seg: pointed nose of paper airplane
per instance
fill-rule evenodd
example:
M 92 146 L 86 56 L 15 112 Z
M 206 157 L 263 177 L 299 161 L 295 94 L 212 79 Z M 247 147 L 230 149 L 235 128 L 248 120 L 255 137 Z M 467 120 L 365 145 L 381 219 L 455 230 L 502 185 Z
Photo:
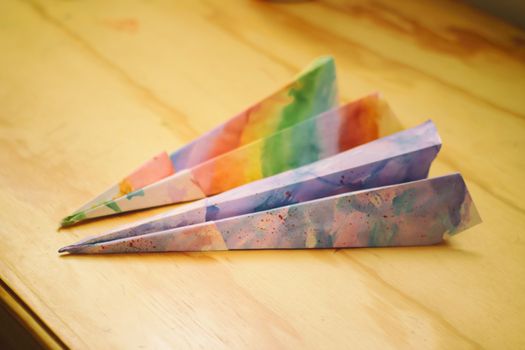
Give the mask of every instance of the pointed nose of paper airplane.
M 74 244 L 72 245 L 64 246 L 58 250 L 58 253 L 74 253 L 75 251 L 79 251 L 82 247 L 82 245 L 78 245 Z

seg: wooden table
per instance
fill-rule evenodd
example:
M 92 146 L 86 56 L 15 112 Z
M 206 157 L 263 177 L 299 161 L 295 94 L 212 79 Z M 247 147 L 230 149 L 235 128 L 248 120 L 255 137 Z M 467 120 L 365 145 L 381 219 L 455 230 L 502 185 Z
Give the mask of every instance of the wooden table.
M 114 1 L 86 2 L 32 0 L 0 2 L 0 251 L 1 298 L 47 346 L 101 349 L 169 348 L 244 349 L 478 348 L 525 348 L 525 184 L 525 33 L 455 1 L 325 1 L 273 3 L 260 1 Z M 465 176 L 484 223 L 437 246 L 417 248 L 302 251 L 272 251 L 60 257 L 55 250 L 80 238 L 169 209 L 164 208 L 102 220 L 57 232 L 58 220 L 160 150 L 173 150 L 281 86 L 313 58 L 328 53 L 336 58 L 342 100 L 347 101 L 377 90 L 383 93 L 406 126 L 413 126 L 431 116 L 440 130 L 445 145 L 432 170 L 432 176 L 459 170 Z

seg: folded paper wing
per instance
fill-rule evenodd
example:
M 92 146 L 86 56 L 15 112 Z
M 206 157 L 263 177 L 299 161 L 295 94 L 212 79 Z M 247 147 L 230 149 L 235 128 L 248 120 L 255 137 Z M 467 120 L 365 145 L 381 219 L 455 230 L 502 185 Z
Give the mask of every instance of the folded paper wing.
M 133 192 L 173 174 L 192 167 L 244 145 L 282 130 L 336 107 L 337 103 L 337 91 L 335 65 L 332 57 L 320 57 L 312 63 L 291 82 L 273 94 L 195 140 L 170 154 L 162 152 L 146 162 L 118 183 L 84 205 L 73 214 L 63 220 L 63 225 L 67 225 L 81 220 L 86 210 Z
M 86 219 L 109 215 L 122 212 L 204 198 L 262 178 L 270 176 L 317 161 L 399 130 L 401 126 L 384 100 L 379 95 L 374 94 L 341 107 L 333 109 L 283 130 L 218 156 L 196 166 L 176 173 L 138 190 L 67 218 L 66 225 Z
M 460 173 L 445 176 L 337 195 L 269 210 L 158 232 L 62 250 L 76 254 L 115 253 L 178 251 L 235 250 L 242 249 L 285 249 L 407 246 L 429 245 L 441 242 L 445 234 L 455 234 L 481 221 Z
M 423 179 L 427 176 L 430 166 L 440 149 L 441 141 L 434 125 L 430 120 L 419 126 L 376 140 L 317 162 L 250 183 L 215 196 L 198 201 L 157 216 L 109 232 L 77 243 L 76 245 L 99 243 L 159 231 L 266 210 L 347 192 Z

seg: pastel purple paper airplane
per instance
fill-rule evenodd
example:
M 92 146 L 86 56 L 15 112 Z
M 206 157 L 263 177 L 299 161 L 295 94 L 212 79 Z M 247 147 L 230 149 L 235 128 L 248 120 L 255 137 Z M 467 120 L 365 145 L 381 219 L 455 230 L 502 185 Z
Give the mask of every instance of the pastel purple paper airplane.
M 71 248 L 63 250 L 78 254 L 177 251 L 192 251 L 258 249 L 302 249 L 430 245 L 441 242 L 445 234 L 455 234 L 480 222 L 479 216 L 473 204 L 463 179 L 459 173 L 435 178 L 341 194 L 254 213 L 157 232 Z
M 419 126 L 394 134 L 302 167 L 272 176 L 196 202 L 155 217 L 62 248 L 59 252 L 80 253 L 110 253 L 123 252 L 181 250 L 318 248 L 362 246 L 365 236 L 369 245 L 403 245 L 432 244 L 446 232 L 456 232 L 478 222 L 479 218 L 460 175 L 446 177 L 447 181 L 436 179 L 419 181 L 427 176 L 430 165 L 440 149 L 441 142 L 433 123 L 429 121 Z M 336 231 L 326 228 L 334 223 L 336 217 L 342 223 L 346 212 L 352 219 L 347 225 L 360 229 L 352 233 L 361 237 L 356 240 L 345 240 L 339 237 L 350 237 L 349 228 Z M 417 215 L 426 216 L 431 233 L 417 238 L 414 232 L 425 227 L 409 227 L 424 223 Z M 442 187 L 447 183 L 455 185 L 456 192 L 439 188 L 433 201 L 428 194 L 437 184 Z M 338 206 L 347 200 L 360 206 Z M 450 217 L 445 225 L 444 213 L 448 211 Z M 421 201 L 426 203 L 424 207 L 413 207 Z M 303 242 L 298 235 L 298 230 L 304 233 Z M 362 201 L 364 192 L 370 201 Z M 368 227 L 363 221 L 366 213 Z

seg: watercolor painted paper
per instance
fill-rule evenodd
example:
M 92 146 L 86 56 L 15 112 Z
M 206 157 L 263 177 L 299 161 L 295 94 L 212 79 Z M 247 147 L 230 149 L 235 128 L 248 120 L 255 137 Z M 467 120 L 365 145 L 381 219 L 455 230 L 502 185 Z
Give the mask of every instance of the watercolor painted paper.
M 453 235 L 480 222 L 479 215 L 473 203 L 461 174 L 452 174 L 445 176 L 342 194 L 249 214 L 132 237 L 76 247 L 65 248 L 60 251 L 76 254 L 124 253 L 149 252 L 266 249 L 307 249 L 431 245 L 441 242 L 445 234 Z

